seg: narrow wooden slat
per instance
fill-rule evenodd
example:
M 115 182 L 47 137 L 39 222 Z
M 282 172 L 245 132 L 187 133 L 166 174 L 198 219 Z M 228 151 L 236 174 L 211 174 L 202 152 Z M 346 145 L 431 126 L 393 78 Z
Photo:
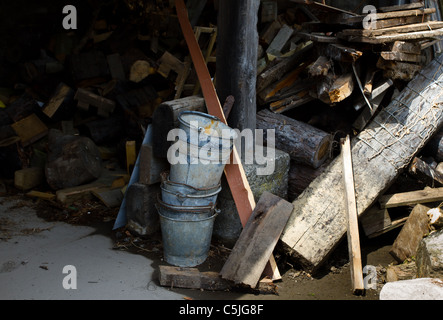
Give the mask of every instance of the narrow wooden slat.
M 346 203 L 347 219 L 348 225 L 347 232 L 348 246 L 351 269 L 351 277 L 354 295 L 363 293 L 364 289 L 363 275 L 362 266 L 360 245 L 358 225 L 358 217 L 356 203 L 354 182 L 350 141 L 349 135 L 344 139 L 342 139 L 343 176 Z

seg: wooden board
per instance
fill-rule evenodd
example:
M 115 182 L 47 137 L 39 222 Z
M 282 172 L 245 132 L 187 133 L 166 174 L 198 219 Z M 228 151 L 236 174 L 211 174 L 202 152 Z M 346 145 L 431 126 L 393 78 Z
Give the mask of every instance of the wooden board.
M 386 195 L 380 197 L 379 202 L 381 208 L 392 208 L 402 206 L 406 206 L 413 205 L 421 203 L 427 203 L 432 202 L 443 201 L 443 187 L 441 188 L 427 188 L 423 190 L 420 190 L 408 192 Z
M 282 231 L 293 209 L 292 204 L 283 199 L 268 192 L 264 192 L 260 198 L 251 216 L 243 230 L 224 266 L 220 272 L 222 278 L 247 285 L 253 288 L 256 286 Z
M 347 220 L 347 232 L 348 248 L 351 274 L 352 288 L 354 294 L 362 294 L 364 291 L 363 275 L 362 266 L 360 245 L 358 225 L 358 217 L 356 205 L 353 168 L 349 135 L 341 141 L 342 149 L 343 175 L 343 180 L 345 192 Z
M 439 56 L 424 68 L 390 104 L 381 110 L 360 134 L 351 141 L 357 208 L 359 216 L 369 208 L 401 174 L 416 154 L 428 141 L 443 123 L 443 109 L 436 106 L 443 102 L 443 97 L 440 83 L 443 79 L 443 56 Z M 340 158 L 335 158 L 321 176 L 316 178 L 294 202 L 294 210 L 281 237 L 281 243 L 291 257 L 306 270 L 313 273 L 324 263 L 331 252 L 344 237 L 346 233 L 346 220 L 344 219 L 345 201 L 336 195 L 343 194 L 342 179 L 342 164 Z
M 10 125 L 19 137 L 23 146 L 27 146 L 35 142 L 48 134 L 48 128 L 35 114 L 31 114 L 31 115 Z
M 184 268 L 172 266 L 160 265 L 159 268 L 159 281 L 161 286 L 172 288 L 183 288 L 216 291 L 222 291 L 229 290 L 232 286 L 230 282 L 221 278 L 218 272 L 209 271 L 205 272 L 201 272 L 196 268 Z
M 415 2 L 417 3 L 412 3 L 400 5 L 387 6 L 381 7 L 378 10 L 382 12 L 389 12 L 406 10 L 411 9 L 416 9 L 425 7 L 423 2 Z

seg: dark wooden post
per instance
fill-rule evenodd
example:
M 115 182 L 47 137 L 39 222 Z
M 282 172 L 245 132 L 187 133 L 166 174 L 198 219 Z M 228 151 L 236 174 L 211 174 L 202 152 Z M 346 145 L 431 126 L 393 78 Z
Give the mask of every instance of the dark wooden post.
M 259 0 L 224 0 L 219 2 L 217 51 L 216 84 L 217 91 L 220 101 L 224 102 L 229 95 L 234 95 L 235 101 L 232 110 L 227 121 L 230 126 L 242 130 L 246 128 L 255 129 L 256 125 L 256 68 L 258 45 L 257 23 L 258 19 Z

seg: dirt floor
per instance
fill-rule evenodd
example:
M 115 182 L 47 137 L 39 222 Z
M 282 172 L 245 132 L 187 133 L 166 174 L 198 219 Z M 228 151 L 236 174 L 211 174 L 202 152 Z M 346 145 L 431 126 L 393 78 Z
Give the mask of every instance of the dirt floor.
M 296 266 L 293 261 L 279 251 L 279 244 L 274 253 L 282 276 L 282 280 L 259 290 L 234 289 L 227 292 L 214 292 L 190 289 L 168 288 L 170 290 L 196 300 L 223 300 L 230 299 L 267 300 L 378 300 L 380 290 L 384 282 L 385 268 L 394 261 L 388 252 L 400 229 L 398 229 L 373 239 L 368 239 L 361 235 L 363 267 L 367 265 L 376 267 L 377 275 L 373 277 L 377 282 L 377 289 L 369 289 L 362 295 L 353 295 L 351 289 L 351 279 L 346 239 L 344 239 L 321 269 L 314 275 L 308 274 Z M 95 201 L 85 201 L 64 207 L 54 202 L 25 198 L 18 196 L 12 196 L 16 199 L 21 199 L 17 206 L 28 206 L 35 209 L 39 217 L 43 218 L 48 221 L 62 221 L 72 224 L 93 226 L 102 234 L 109 236 L 113 241 L 115 250 L 123 250 L 136 254 L 144 255 L 153 261 L 153 265 L 158 271 L 158 266 L 162 264 L 168 264 L 162 260 L 162 246 L 160 233 L 146 239 L 141 238 L 134 235 L 124 228 L 112 232 L 113 223 L 119 208 L 110 209 Z M 214 240 L 211 247 L 208 259 L 197 268 L 201 271 L 219 271 L 229 255 L 230 250 Z M 158 277 L 154 276 L 152 285 L 158 286 Z

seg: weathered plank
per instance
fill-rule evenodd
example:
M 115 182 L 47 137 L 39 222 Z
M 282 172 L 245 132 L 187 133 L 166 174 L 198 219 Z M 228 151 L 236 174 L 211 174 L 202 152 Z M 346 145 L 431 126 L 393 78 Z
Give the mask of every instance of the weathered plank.
M 347 219 L 347 232 L 348 248 L 350 264 L 352 287 L 354 294 L 362 294 L 364 290 L 363 276 L 359 235 L 358 224 L 358 218 L 356 205 L 353 168 L 349 134 L 341 143 L 342 147 L 343 177 L 343 181 L 345 192 Z
M 228 290 L 233 286 L 230 282 L 221 278 L 218 272 L 209 271 L 205 272 L 201 272 L 196 268 L 185 268 L 162 265 L 159 268 L 159 281 L 161 286 L 173 288 L 178 288 L 199 289 L 214 291 L 223 291 Z
M 416 16 L 422 16 L 426 14 L 431 14 L 437 11 L 433 8 L 426 8 L 424 9 L 419 9 L 405 10 L 388 12 L 380 13 L 376 13 L 373 19 L 374 20 L 378 21 L 379 20 L 395 18 L 403 17 Z M 348 18 L 343 22 L 348 23 L 356 23 L 361 22 L 365 19 L 366 15 L 361 15 L 359 16 L 351 17 Z
M 242 283 L 250 286 L 253 288 L 256 286 L 283 229 L 293 209 L 292 204 L 283 199 L 268 192 L 264 192 L 262 195 L 242 232 L 225 264 L 220 272 L 222 278 L 234 281 L 236 283 Z
M 411 160 L 443 123 L 443 95 L 440 84 L 443 80 L 443 55 L 434 60 L 413 79 L 398 97 L 394 98 L 388 106 L 381 110 L 363 131 L 351 141 L 357 206 L 359 216 L 373 204 L 376 200 L 395 180 L 408 165 Z M 319 268 L 346 233 L 345 202 L 338 194 L 343 194 L 342 177 L 342 162 L 340 158 L 336 158 L 321 176 L 315 179 L 303 193 L 293 202 L 294 210 L 281 237 L 282 243 L 290 255 L 307 270 L 314 272 Z

